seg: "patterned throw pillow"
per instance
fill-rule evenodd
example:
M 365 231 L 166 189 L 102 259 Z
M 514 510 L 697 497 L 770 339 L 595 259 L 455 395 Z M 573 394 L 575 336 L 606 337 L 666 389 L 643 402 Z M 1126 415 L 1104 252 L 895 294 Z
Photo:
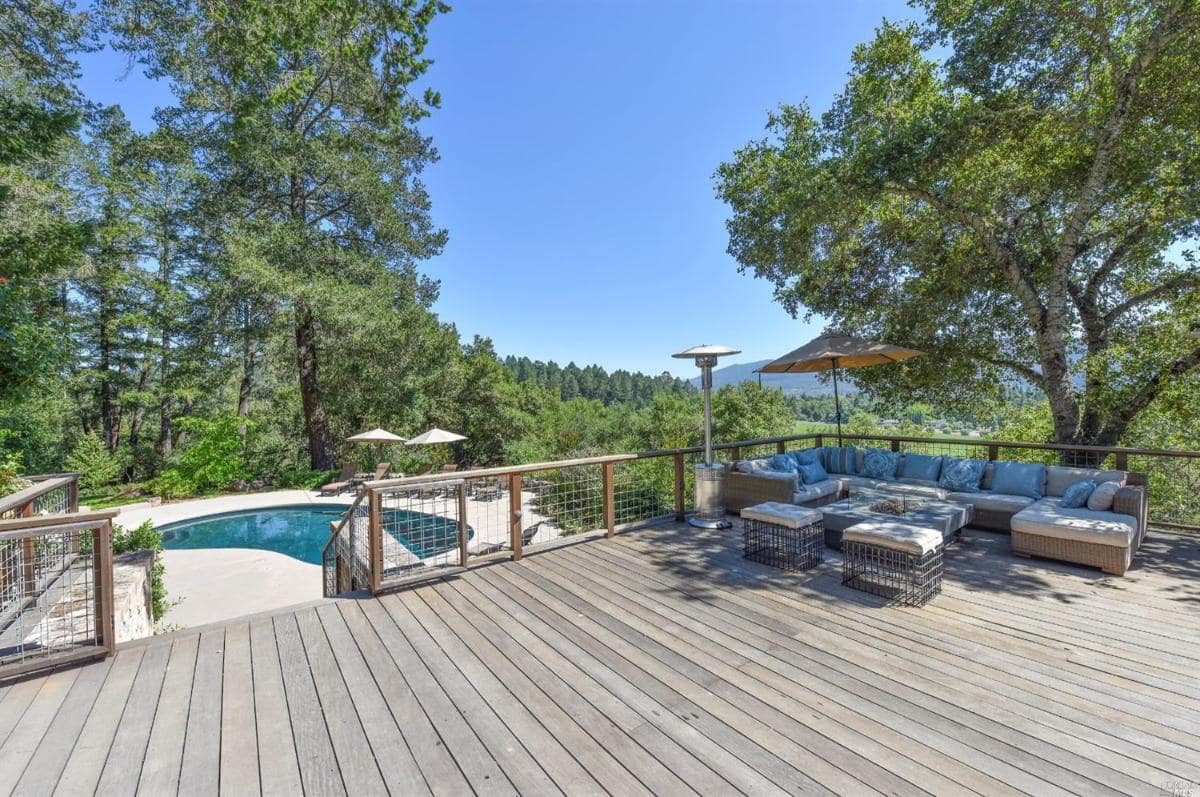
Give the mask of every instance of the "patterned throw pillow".
M 895 478 L 899 460 L 899 453 L 873 448 L 867 448 L 864 455 L 862 475 L 872 478 L 890 480 Z
M 937 484 L 948 491 L 973 493 L 980 491 L 980 484 L 986 464 L 984 460 L 963 459 L 952 457 L 946 457 L 943 461 L 941 475 Z
M 799 474 L 804 484 L 809 485 L 825 481 L 829 478 L 828 474 L 818 461 L 815 461 L 799 465 Z
M 1081 508 L 1086 506 L 1090 497 L 1096 488 L 1098 483 L 1092 480 L 1081 480 L 1070 485 L 1063 494 L 1060 503 L 1061 508 Z
M 852 447 L 830 447 L 825 449 L 825 468 L 828 472 L 846 475 L 857 475 L 857 450 Z
M 1113 504 L 1115 496 L 1121 486 L 1116 482 L 1109 481 L 1099 484 L 1088 498 L 1087 503 L 1087 509 L 1094 511 L 1108 512 L 1113 510 Z

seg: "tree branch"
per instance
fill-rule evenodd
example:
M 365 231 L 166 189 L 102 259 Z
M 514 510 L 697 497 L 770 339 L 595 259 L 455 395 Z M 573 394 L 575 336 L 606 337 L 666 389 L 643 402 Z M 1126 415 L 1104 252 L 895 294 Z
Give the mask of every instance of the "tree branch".
M 1110 310 L 1103 318 L 1103 326 L 1109 326 L 1127 312 L 1135 308 L 1148 304 L 1173 293 L 1179 289 L 1191 285 L 1200 286 L 1200 277 L 1193 274 L 1183 274 L 1159 284 L 1147 291 L 1130 297 Z
M 1130 421 L 1146 408 L 1160 393 L 1166 387 L 1200 365 L 1200 347 L 1197 347 L 1167 365 L 1148 381 L 1125 399 L 1117 403 L 1118 408 L 1109 417 L 1101 436 L 1105 440 L 1118 441 L 1124 433 Z
M 1008 369 L 1018 374 L 1039 388 L 1044 388 L 1044 377 L 1040 372 L 1031 367 L 1020 362 L 1003 358 L 998 358 L 982 355 L 972 355 L 981 361 L 999 367 Z
M 1184 26 L 1174 26 L 1181 9 L 1177 4 L 1167 9 L 1162 18 L 1147 38 L 1144 45 L 1116 86 L 1116 98 L 1108 119 L 1099 133 L 1099 142 L 1077 203 L 1068 218 L 1055 262 L 1055 273 L 1066 276 L 1076 255 L 1076 247 L 1089 219 L 1095 212 L 1102 188 L 1108 176 L 1116 146 L 1128 119 L 1144 73 L 1160 52 L 1181 33 Z

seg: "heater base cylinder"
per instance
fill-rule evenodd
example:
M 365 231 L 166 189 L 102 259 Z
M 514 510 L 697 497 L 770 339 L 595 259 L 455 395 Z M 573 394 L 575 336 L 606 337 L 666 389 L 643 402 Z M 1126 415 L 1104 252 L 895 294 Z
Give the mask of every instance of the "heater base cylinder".
M 702 528 L 728 528 L 732 525 L 725 515 L 723 492 L 725 476 L 725 467 L 719 464 L 707 465 L 701 463 L 695 466 L 695 511 L 689 519 L 690 525 Z

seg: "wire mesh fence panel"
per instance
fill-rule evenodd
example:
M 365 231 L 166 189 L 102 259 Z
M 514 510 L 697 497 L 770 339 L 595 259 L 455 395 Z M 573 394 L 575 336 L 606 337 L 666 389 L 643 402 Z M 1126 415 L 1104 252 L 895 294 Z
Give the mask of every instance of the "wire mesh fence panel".
M 598 464 L 568 466 L 525 473 L 522 480 L 521 513 L 522 543 L 524 547 L 550 542 L 559 538 L 604 528 L 604 494 L 602 466 Z
M 1149 524 L 1173 527 L 1186 527 L 1200 532 L 1200 458 L 1192 457 L 1145 454 L 1128 456 L 1128 469 L 1145 477 L 1148 496 Z
M 388 488 L 377 493 L 380 534 L 380 586 L 391 586 L 397 582 L 426 576 L 435 571 L 462 566 L 463 544 L 469 545 L 474 534 L 464 510 L 467 505 L 466 484 L 462 479 L 414 484 L 410 487 Z
M 32 515 L 44 515 L 65 513 L 70 510 L 70 493 L 72 488 L 70 484 L 63 484 L 39 496 L 32 503 Z
M 507 475 L 466 479 L 467 513 L 468 524 L 471 531 L 467 548 L 469 557 L 483 556 L 511 549 L 510 540 L 510 481 Z
M 30 531 L 0 532 L 0 677 L 29 669 L 49 660 L 69 657 L 73 654 L 89 655 L 105 648 L 111 627 L 111 606 L 103 605 L 100 578 L 111 578 L 111 574 L 98 576 L 105 561 L 111 572 L 111 549 L 104 556 L 99 546 L 109 546 L 109 536 L 97 525 L 72 524 Z
M 673 459 L 668 456 L 613 463 L 613 514 L 616 527 L 669 516 L 674 512 L 675 469 Z

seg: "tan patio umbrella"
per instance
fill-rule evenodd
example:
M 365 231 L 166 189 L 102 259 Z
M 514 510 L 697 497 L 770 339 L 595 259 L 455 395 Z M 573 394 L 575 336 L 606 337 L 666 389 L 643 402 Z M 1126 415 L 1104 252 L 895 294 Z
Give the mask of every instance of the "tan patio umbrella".
M 839 368 L 856 368 L 898 362 L 924 355 L 924 352 L 843 335 L 826 335 L 817 338 L 795 350 L 769 363 L 758 370 L 767 373 L 808 373 L 832 370 L 833 379 L 838 440 L 839 448 L 842 443 L 842 433 L 840 421 L 840 403 L 837 374 Z

